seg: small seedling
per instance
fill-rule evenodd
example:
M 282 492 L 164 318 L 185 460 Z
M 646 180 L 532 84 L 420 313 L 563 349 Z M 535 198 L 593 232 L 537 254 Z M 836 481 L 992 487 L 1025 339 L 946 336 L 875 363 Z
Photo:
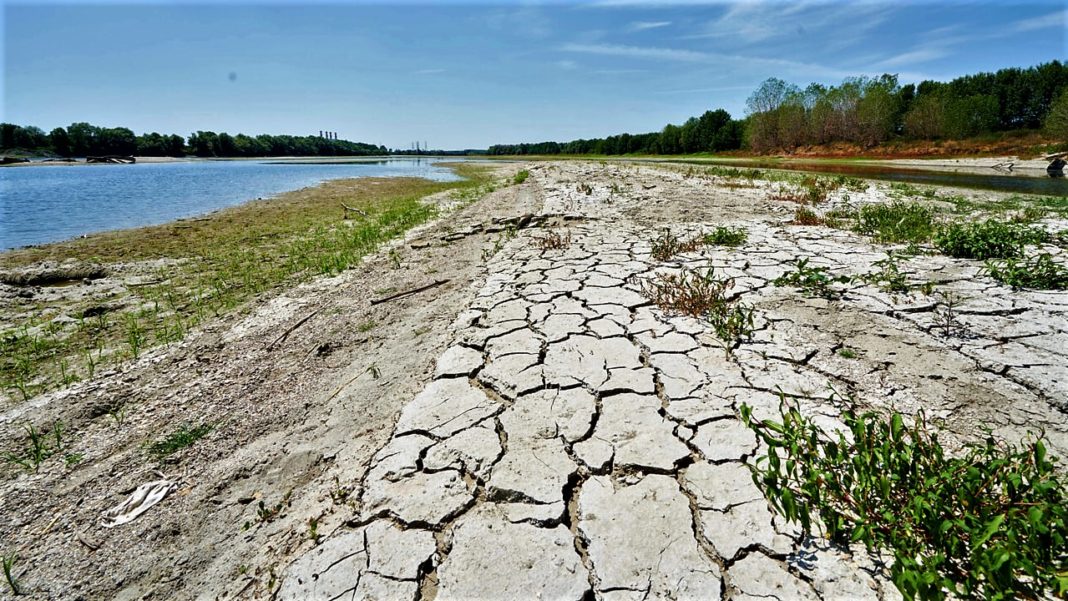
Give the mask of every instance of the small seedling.
M 5 579 L 10 590 L 13 595 L 18 596 L 22 594 L 21 587 L 17 577 L 14 572 L 16 563 L 18 559 L 17 553 L 13 552 L 9 554 L 5 554 L 0 558 Z
M 703 239 L 699 237 L 684 241 L 677 237 L 669 229 L 664 229 L 656 239 L 651 242 L 651 254 L 654 259 L 658 261 L 665 261 L 680 253 L 687 252 L 691 252 L 695 250 L 705 243 Z
M 791 222 L 792 224 L 804 226 L 815 226 L 826 225 L 827 220 L 805 206 L 800 206 L 795 211 L 794 216 Z
M 773 285 L 780 287 L 790 286 L 799 288 L 809 295 L 830 299 L 839 297 L 841 292 L 831 286 L 835 284 L 845 284 L 850 282 L 851 278 L 847 276 L 830 276 L 827 267 L 808 267 L 809 258 L 795 260 L 793 270 L 784 273 L 773 281 Z
M 858 355 L 856 351 L 850 348 L 846 347 L 842 347 L 837 351 L 837 355 L 845 359 L 855 359 Z
M 376 322 L 372 320 L 368 320 L 368 321 L 358 324 L 356 328 L 358 332 L 363 333 L 369 332 L 377 326 Z
M 148 453 L 159 460 L 163 459 L 180 450 L 188 447 L 211 432 L 213 427 L 207 424 L 202 424 L 192 428 L 184 425 L 165 438 L 157 441 L 148 446 Z
M 941 298 L 935 313 L 935 323 L 937 328 L 941 331 L 943 338 L 947 339 L 955 335 L 958 330 L 962 329 L 957 317 L 958 315 L 957 308 L 962 299 L 956 294 L 952 292 L 944 292 L 939 294 Z
M 372 363 L 367 369 L 366 371 L 371 374 L 372 378 L 376 380 L 380 378 L 381 374 L 379 369 L 376 365 Z
M 389 249 L 388 257 L 394 269 L 399 269 L 401 266 L 401 259 L 399 254 L 396 249 Z
M 308 525 L 309 529 L 308 536 L 314 543 L 318 544 L 320 536 L 318 532 L 318 523 L 319 523 L 317 518 L 311 517 L 313 518 L 309 518 Z
M 334 486 L 330 493 L 331 499 L 335 505 L 342 505 L 346 503 L 351 493 L 351 488 L 342 485 L 338 477 L 334 476 Z

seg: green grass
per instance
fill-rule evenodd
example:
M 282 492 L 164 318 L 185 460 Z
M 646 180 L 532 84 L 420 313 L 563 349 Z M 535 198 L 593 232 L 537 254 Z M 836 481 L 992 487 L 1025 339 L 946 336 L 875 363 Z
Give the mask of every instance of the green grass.
M 793 269 L 785 272 L 772 282 L 776 287 L 797 287 L 809 295 L 830 299 L 840 297 L 841 291 L 833 286 L 837 284 L 847 284 L 852 280 L 847 275 L 831 276 L 828 269 L 824 267 L 808 267 L 809 258 L 795 260 Z
M 183 425 L 177 430 L 166 437 L 149 444 L 147 448 L 149 454 L 157 459 L 163 459 L 180 450 L 188 447 L 205 436 L 213 430 L 212 425 L 202 424 L 193 428 Z
M 837 352 L 838 356 L 847 359 L 854 359 L 858 357 L 858 355 L 856 351 L 847 347 L 842 347 Z
M 93 376 L 104 366 L 140 356 L 147 348 L 182 340 L 191 329 L 218 317 L 240 311 L 259 295 L 321 275 L 332 275 L 354 267 L 383 243 L 437 216 L 435 208 L 420 201 L 429 194 L 447 191 L 463 206 L 492 190 L 495 185 L 485 167 L 461 164 L 452 168 L 469 179 L 459 182 L 435 182 L 414 178 L 339 180 L 314 188 L 292 192 L 268 201 L 255 201 L 192 220 L 182 220 L 158 226 L 94 234 L 86 238 L 0 254 L 0 269 L 9 269 L 49 260 L 58 262 L 70 257 L 101 265 L 160 259 L 179 259 L 160 268 L 153 284 L 131 289 L 126 304 L 134 309 L 85 316 L 87 311 L 105 303 L 103 299 L 38 306 L 33 316 L 0 332 L 0 386 L 23 399 Z M 364 214 L 352 219 L 344 219 L 342 205 L 359 208 Z M 76 317 L 72 324 L 62 325 L 55 318 L 64 314 Z
M 528 178 L 530 174 L 529 171 L 524 169 L 516 173 L 513 178 L 513 184 L 518 185 L 524 183 Z

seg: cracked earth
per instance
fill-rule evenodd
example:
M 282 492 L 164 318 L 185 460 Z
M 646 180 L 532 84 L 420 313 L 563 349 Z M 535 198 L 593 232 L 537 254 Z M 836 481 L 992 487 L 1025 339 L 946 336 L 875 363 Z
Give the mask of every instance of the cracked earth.
M 713 176 L 689 177 L 679 169 L 553 162 L 532 167 L 526 186 L 542 204 L 529 226 L 501 239 L 486 255 L 485 274 L 450 328 L 451 342 L 437 360 L 432 378 L 401 410 L 387 442 L 370 458 L 355 488 L 355 516 L 285 568 L 278 598 L 297 599 L 897 599 L 899 595 L 886 576 L 884 559 L 807 537 L 775 517 L 745 467 L 761 450 L 738 416 L 744 402 L 759 419 L 776 417 L 781 393 L 826 429 L 838 428 L 845 409 L 920 411 L 944 420 L 948 445 L 974 439 L 988 428 L 1001 440 L 1018 441 L 1029 432 L 1043 430 L 1057 456 L 1068 450 L 1064 413 L 1068 389 L 1068 294 L 1012 291 L 981 274 L 980 263 L 933 255 L 901 259 L 909 278 L 960 296 L 951 336 L 944 336 L 938 296 L 889 294 L 869 284 L 850 284 L 837 299 L 808 298 L 796 289 L 771 285 L 799 257 L 844 275 L 864 274 L 888 249 L 850 232 L 788 224 L 795 205 L 768 199 L 764 187 L 735 189 Z M 642 284 L 660 274 L 709 268 L 736 280 L 732 292 L 756 309 L 756 332 L 728 355 L 708 325 L 696 319 L 664 313 L 641 294 Z M 651 241 L 662 227 L 687 238 L 723 225 L 745 228 L 749 239 L 737 249 L 708 246 L 661 261 L 651 258 Z M 885 201 L 885 190 L 875 185 L 848 200 L 853 203 Z M 541 241 L 552 231 L 570 240 L 561 248 L 546 248 Z

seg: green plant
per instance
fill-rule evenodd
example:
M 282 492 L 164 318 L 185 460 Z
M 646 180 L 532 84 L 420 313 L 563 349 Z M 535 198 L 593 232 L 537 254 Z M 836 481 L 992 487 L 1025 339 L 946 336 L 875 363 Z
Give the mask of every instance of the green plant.
M 967 443 L 961 451 L 947 455 L 921 412 L 909 426 L 902 415 L 894 411 L 886 418 L 876 414 L 847 412 L 842 416 L 847 432 L 827 433 L 781 397 L 779 421 L 753 419 L 751 407 L 742 405 L 741 418 L 766 446 L 766 454 L 758 456 L 752 468 L 754 481 L 780 515 L 811 533 L 819 523 L 832 540 L 864 543 L 869 550 L 887 549 L 892 552 L 891 578 L 906 599 L 940 600 L 950 596 L 969 599 L 1036 599 L 1068 593 L 1068 504 L 1064 481 L 1040 438 L 1028 439 L 1022 449 L 986 438 L 982 443 Z
M 130 349 L 130 353 L 133 358 L 138 358 L 140 353 L 141 348 L 145 345 L 146 340 L 145 335 L 145 331 L 136 315 L 129 313 L 125 315 L 126 327 L 126 341 Z
M 955 332 L 964 328 L 958 319 L 958 306 L 962 300 L 960 296 L 952 292 L 943 292 L 939 294 L 940 298 L 934 316 L 935 327 L 941 330 L 943 337 L 947 339 L 954 336 Z
M 942 253 L 953 257 L 974 259 L 1015 258 L 1022 255 L 1025 245 L 1044 242 L 1050 239 L 1049 233 L 1042 229 L 988 218 L 986 221 L 973 223 L 955 223 L 940 228 L 934 238 L 934 244 Z
M 703 240 L 704 244 L 713 245 L 734 247 L 744 244 L 747 239 L 747 231 L 743 228 L 733 228 L 720 226 L 711 232 L 704 235 Z
M 74 467 L 81 463 L 84 459 L 84 455 L 80 453 L 69 453 L 64 456 L 64 461 L 68 467 Z
M 847 276 L 830 276 L 827 267 L 808 267 L 809 258 L 795 260 L 793 270 L 785 272 L 773 281 L 773 285 L 780 287 L 790 286 L 798 288 L 811 295 L 830 299 L 840 296 L 840 291 L 832 287 L 835 284 L 846 284 L 852 280 Z
M 892 294 L 897 293 L 909 293 L 917 289 L 924 294 L 930 294 L 933 290 L 933 283 L 929 282 L 918 285 L 910 284 L 905 274 L 901 272 L 897 260 L 898 255 L 889 250 L 886 258 L 872 263 L 878 269 L 855 277 L 856 280 L 877 286 L 884 291 Z
M 373 320 L 367 320 L 369 321 L 362 322 L 356 326 L 357 331 L 361 333 L 365 333 L 370 331 L 376 327 L 378 323 Z
M 317 518 L 313 517 L 308 520 L 309 531 L 308 536 L 314 543 L 318 544 L 320 536 L 318 532 L 318 524 L 319 522 Z
M 202 424 L 193 428 L 183 425 L 177 430 L 166 437 L 153 443 L 148 446 L 148 453 L 157 459 L 162 459 L 182 449 L 190 446 L 198 440 L 202 438 L 212 431 L 213 427 L 207 424 Z
M 20 466 L 24 469 L 34 473 L 38 472 L 41 464 L 50 457 L 64 449 L 62 432 L 63 428 L 61 422 L 53 422 L 51 433 L 54 443 L 50 445 L 48 436 L 49 432 L 42 432 L 38 430 L 30 423 L 24 424 L 23 428 L 27 435 L 26 444 L 26 449 L 22 454 L 8 453 L 5 458 L 9 462 Z
M 22 594 L 21 587 L 17 577 L 14 572 L 14 567 L 19 557 L 15 551 L 0 557 L 0 561 L 6 581 L 12 595 L 18 596 Z
M 923 242 L 930 239 L 935 227 L 932 209 L 920 204 L 896 202 L 888 204 L 874 204 L 861 207 L 855 228 L 860 233 L 874 237 L 877 241 L 885 243 L 914 242 Z
M 524 169 L 519 171 L 514 175 L 513 180 L 513 184 L 518 185 L 524 183 L 530 175 L 529 171 Z
M 837 350 L 838 357 L 839 356 L 846 359 L 855 359 L 858 355 L 856 351 L 847 347 L 843 347 Z
M 718 277 L 710 266 L 705 273 L 687 272 L 679 274 L 661 274 L 654 279 L 643 283 L 641 293 L 663 310 L 670 313 L 680 313 L 707 320 L 724 346 L 725 352 L 729 355 L 741 340 L 750 338 L 754 329 L 754 309 L 727 293 L 734 287 L 734 279 Z
M 1015 289 L 1027 288 L 1045 290 L 1063 290 L 1068 289 L 1068 268 L 1054 261 L 1053 257 L 1048 253 L 1041 254 L 1020 259 L 1011 258 L 998 261 L 991 260 L 986 263 L 986 270 L 989 275 L 1000 283 L 1008 285 Z

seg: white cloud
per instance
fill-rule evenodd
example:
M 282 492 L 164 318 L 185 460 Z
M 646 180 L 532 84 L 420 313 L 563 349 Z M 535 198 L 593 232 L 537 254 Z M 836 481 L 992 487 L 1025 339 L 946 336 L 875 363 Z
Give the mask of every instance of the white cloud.
M 574 70 L 578 68 L 578 64 L 574 61 L 570 60 L 561 60 L 556 62 L 556 65 L 560 68 L 566 70 Z
M 647 47 L 611 44 L 578 44 L 572 43 L 564 45 L 561 49 L 568 52 L 646 59 L 664 60 L 690 62 L 706 62 L 712 60 L 712 56 L 706 53 L 688 50 L 656 47 Z
M 906 52 L 887 58 L 872 65 L 873 67 L 882 69 L 889 68 L 893 68 L 927 62 L 947 56 L 949 54 L 945 49 L 934 47 L 922 48 Z
M 628 28 L 629 31 L 634 32 L 644 31 L 654 29 L 670 26 L 672 22 L 670 21 L 637 21 L 631 23 Z
M 1068 10 L 1063 10 L 1044 15 L 1020 20 L 1010 24 L 1009 29 L 1014 32 L 1025 32 L 1054 27 L 1064 28 L 1068 22 Z

